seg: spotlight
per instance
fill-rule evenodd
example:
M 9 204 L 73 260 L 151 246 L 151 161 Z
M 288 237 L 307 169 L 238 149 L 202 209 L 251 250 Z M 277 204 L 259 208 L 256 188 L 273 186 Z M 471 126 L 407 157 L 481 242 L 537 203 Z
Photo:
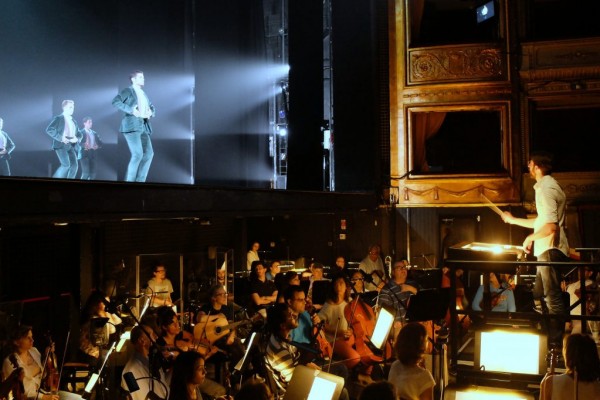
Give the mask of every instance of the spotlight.
M 287 127 L 287 125 L 277 125 L 277 131 L 279 135 L 283 137 L 287 136 L 288 132 Z

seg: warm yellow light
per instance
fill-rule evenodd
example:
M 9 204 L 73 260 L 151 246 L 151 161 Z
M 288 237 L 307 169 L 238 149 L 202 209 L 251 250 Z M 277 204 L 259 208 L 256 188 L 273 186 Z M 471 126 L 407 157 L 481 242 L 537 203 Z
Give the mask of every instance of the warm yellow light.
M 480 364 L 481 368 L 487 371 L 505 372 L 531 374 L 539 374 L 540 344 L 540 336 L 534 333 L 530 333 L 499 331 L 492 331 L 490 332 L 481 332 Z
M 499 391 L 495 389 L 473 388 L 464 391 L 456 392 L 455 396 L 455 400 L 480 400 L 484 399 L 497 400 L 530 400 L 531 397 L 517 392 Z

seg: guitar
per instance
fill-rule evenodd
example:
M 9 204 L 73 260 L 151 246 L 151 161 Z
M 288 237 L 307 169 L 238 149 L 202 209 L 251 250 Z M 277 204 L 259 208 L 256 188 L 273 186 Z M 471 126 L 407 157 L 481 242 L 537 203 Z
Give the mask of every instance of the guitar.
M 249 319 L 236 322 L 230 323 L 223 314 L 216 314 L 214 315 L 204 315 L 200 316 L 194 328 L 194 338 L 198 340 L 206 338 L 211 345 L 223 337 L 230 333 L 231 330 L 237 327 L 252 324 L 258 320 L 263 318 L 259 313 Z

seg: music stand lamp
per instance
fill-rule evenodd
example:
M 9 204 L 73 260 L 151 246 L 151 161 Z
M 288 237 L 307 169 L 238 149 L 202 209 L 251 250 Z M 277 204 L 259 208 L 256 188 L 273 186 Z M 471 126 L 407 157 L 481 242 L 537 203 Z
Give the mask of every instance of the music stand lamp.
M 372 337 L 371 336 L 370 341 L 376 348 L 381 350 L 384 345 L 385 344 L 394 322 L 394 315 L 384 307 L 382 307 L 379 312 L 377 318 L 375 326 Z
M 338 400 L 344 385 L 344 378 L 316 369 L 311 368 L 303 365 L 297 365 L 294 369 L 290 382 L 283 398 L 285 400 Z
M 246 350 L 242 358 L 238 362 L 234 368 L 233 374 L 238 373 L 240 376 L 240 386 L 242 383 L 243 373 L 248 366 L 250 359 L 249 354 L 252 349 L 258 340 L 257 337 L 257 332 L 252 332 L 251 336 L 246 342 Z
M 102 373 L 106 365 L 107 361 L 114 350 L 116 346 L 116 342 L 113 342 L 106 355 L 104 358 L 102 363 L 98 371 L 93 373 L 88 381 L 86 385 L 83 393 L 82 398 L 87 399 L 91 398 L 92 392 Z

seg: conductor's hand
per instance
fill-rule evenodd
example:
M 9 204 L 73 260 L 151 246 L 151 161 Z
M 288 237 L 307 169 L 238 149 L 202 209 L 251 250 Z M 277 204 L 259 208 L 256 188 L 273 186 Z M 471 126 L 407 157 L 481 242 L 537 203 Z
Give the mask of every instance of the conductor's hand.
M 504 211 L 502 215 L 502 220 L 506 223 L 512 224 L 515 218 L 509 211 Z
M 531 253 L 532 246 L 533 242 L 532 235 L 528 235 L 524 241 L 523 244 L 523 248 L 526 253 L 529 254 Z

